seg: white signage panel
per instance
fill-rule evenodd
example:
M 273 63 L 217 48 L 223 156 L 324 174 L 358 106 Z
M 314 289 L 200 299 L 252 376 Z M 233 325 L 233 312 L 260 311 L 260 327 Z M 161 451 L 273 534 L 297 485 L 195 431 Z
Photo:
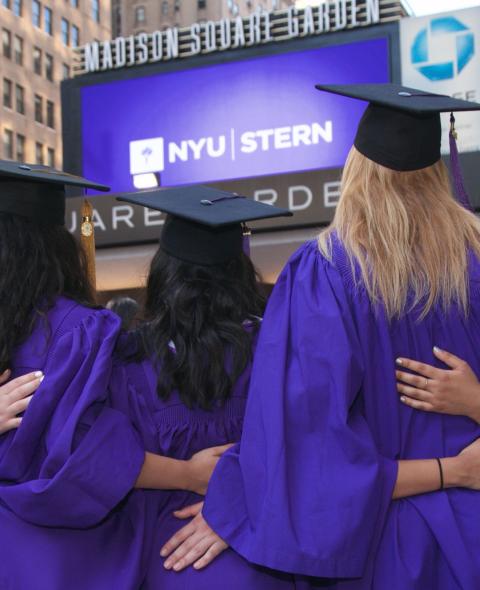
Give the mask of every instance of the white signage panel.
M 402 83 L 407 86 L 435 93 L 448 95 L 467 100 L 480 102 L 480 7 L 415 18 L 405 18 L 400 21 Z M 459 136 L 458 140 L 459 150 L 464 152 L 480 150 L 480 112 L 465 112 L 456 114 L 456 126 Z M 443 129 L 442 148 L 443 153 L 448 153 L 449 113 L 442 116 Z

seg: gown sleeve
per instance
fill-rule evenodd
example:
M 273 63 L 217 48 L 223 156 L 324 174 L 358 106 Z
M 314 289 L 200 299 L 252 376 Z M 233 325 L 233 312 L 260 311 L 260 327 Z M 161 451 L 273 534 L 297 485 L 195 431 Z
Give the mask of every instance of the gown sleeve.
M 53 341 L 44 369 L 45 378 L 32 400 L 19 428 L 12 436 L 9 447 L 0 460 L 0 501 L 22 519 L 36 525 L 83 528 L 98 524 L 132 489 L 143 464 L 145 453 L 127 416 L 110 405 L 108 397 L 108 389 L 112 366 L 112 357 L 119 329 L 119 320 L 109 312 L 93 310 L 80 322 Z
M 352 314 L 353 301 L 335 267 L 320 254 L 315 241 L 303 246 L 292 258 L 284 269 L 270 298 L 257 345 L 241 443 L 222 457 L 210 482 L 203 514 L 213 529 L 239 553 L 251 562 L 282 571 L 311 576 L 330 578 L 361 576 L 369 555 L 382 531 L 397 475 L 397 463 L 379 454 L 362 412 L 362 355 L 357 336 L 357 326 Z

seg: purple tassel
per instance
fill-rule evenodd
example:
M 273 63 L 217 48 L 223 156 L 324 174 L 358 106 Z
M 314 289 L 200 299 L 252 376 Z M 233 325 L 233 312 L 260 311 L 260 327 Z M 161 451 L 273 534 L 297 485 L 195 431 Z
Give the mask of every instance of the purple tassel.
M 467 192 L 465 187 L 459 159 L 459 155 L 456 140 L 457 132 L 456 134 L 454 123 L 456 122 L 452 112 L 450 119 L 450 130 L 449 134 L 450 154 L 450 160 L 454 186 L 454 189 L 457 200 L 462 206 L 468 210 L 473 211 L 473 209 Z

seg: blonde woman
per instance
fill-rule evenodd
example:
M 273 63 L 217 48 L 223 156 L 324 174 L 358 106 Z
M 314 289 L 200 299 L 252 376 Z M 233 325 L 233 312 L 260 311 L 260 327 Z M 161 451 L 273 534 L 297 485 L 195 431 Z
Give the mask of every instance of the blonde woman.
M 440 159 L 440 111 L 480 108 L 471 104 L 392 85 L 327 88 L 328 91 L 369 101 L 344 169 L 341 198 L 332 225 L 293 256 L 282 273 L 269 302 L 258 342 L 241 444 L 222 457 L 211 480 L 203 512 L 167 545 L 169 567 L 182 567 L 196 559 L 200 568 L 227 543 L 251 562 L 284 571 L 330 579 L 328 588 L 356 590 L 474 590 L 480 587 L 480 429 L 472 418 L 419 411 L 399 402 L 396 383 L 396 359 L 414 358 L 433 365 L 433 346 L 453 350 L 480 373 L 480 221 L 453 199 L 446 168 Z

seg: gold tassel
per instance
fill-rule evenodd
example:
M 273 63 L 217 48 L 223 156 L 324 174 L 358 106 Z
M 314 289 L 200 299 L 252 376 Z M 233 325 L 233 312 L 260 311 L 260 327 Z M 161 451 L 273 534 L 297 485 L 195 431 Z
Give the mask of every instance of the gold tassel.
M 87 265 L 87 273 L 93 294 L 96 295 L 96 278 L 95 255 L 95 241 L 93 221 L 93 208 L 91 203 L 88 199 L 84 199 L 82 206 L 81 238 L 80 237 L 81 244 L 85 253 Z

